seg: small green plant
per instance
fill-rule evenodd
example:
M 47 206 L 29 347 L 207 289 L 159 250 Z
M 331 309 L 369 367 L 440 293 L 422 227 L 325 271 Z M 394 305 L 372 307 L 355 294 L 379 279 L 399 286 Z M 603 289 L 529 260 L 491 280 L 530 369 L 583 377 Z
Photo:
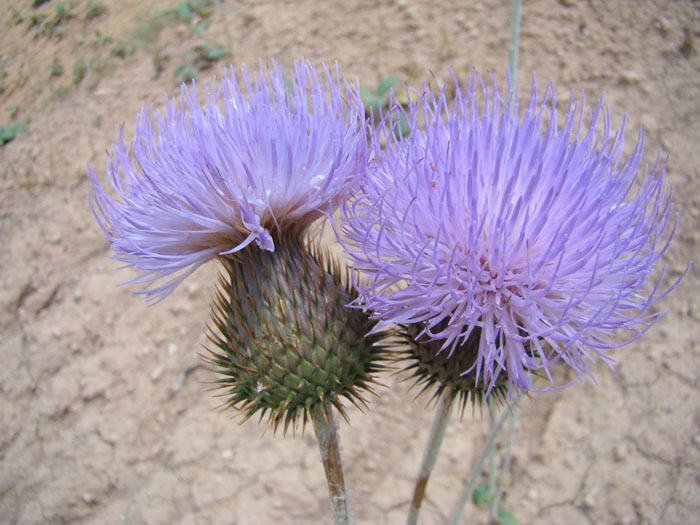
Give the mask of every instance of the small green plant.
M 63 2 L 59 2 L 55 7 L 54 16 L 56 23 L 60 23 L 76 16 L 75 15 L 70 9 L 71 8 L 66 8 L 66 6 Z
M 78 85 L 82 81 L 86 74 L 90 64 L 90 61 L 85 59 L 79 59 L 73 62 L 73 84 Z
M 86 11 L 84 17 L 85 21 L 89 21 L 100 16 L 105 13 L 107 9 L 106 5 L 98 1 L 88 0 L 87 5 Z
M 393 76 L 389 76 L 381 79 L 375 91 L 364 89 L 360 89 L 360 94 L 366 110 L 370 113 L 378 114 L 380 110 L 387 109 L 389 106 L 392 89 L 396 89 L 404 83 L 400 78 Z M 399 113 L 396 117 L 398 121 L 394 126 L 394 133 L 398 136 L 407 136 L 410 132 L 410 127 L 408 122 L 403 113 Z M 395 95 L 399 103 L 405 105 L 408 103 L 407 97 L 401 96 L 402 92 L 400 89 Z M 405 96 L 405 89 L 403 93 Z
M 4 60 L 5 60 L 3 56 L 0 56 L 0 94 L 4 92 L 5 91 L 7 86 L 6 85 L 5 80 L 8 75 L 7 71 L 5 69 Z
M 161 31 L 165 24 L 165 16 L 167 15 L 167 11 L 161 11 L 152 16 L 136 27 L 133 33 L 133 39 L 138 42 L 143 46 L 147 48 L 153 48 L 155 47 Z
M 99 79 L 95 76 L 93 76 L 87 81 L 86 86 L 86 90 L 90 92 L 94 91 L 94 90 L 97 86 L 99 82 Z
M 69 86 L 67 85 L 60 85 L 54 89 L 51 95 L 51 99 L 54 100 L 62 100 L 68 94 L 69 90 Z
M 174 72 L 174 77 L 181 82 L 188 82 L 195 78 L 197 74 L 196 68 L 190 64 L 184 64 L 177 67 Z
M 193 47 L 196 57 L 196 62 L 201 63 L 215 62 L 216 61 L 224 58 L 230 55 L 230 52 L 220 45 L 216 44 L 212 45 L 203 44 L 199 44 Z
M 11 23 L 14 27 L 20 24 L 24 21 L 24 19 L 21 14 L 16 8 L 12 7 L 11 8 Z
M 112 36 L 108 34 L 102 35 L 100 31 L 99 30 L 95 32 L 96 39 L 94 45 L 95 47 L 99 48 L 105 45 L 113 42 L 114 40 Z
M 75 17 L 75 13 L 71 11 L 70 7 L 67 7 L 63 2 L 59 2 L 55 7 L 54 12 L 51 17 L 44 21 L 40 28 L 35 33 L 35 37 L 42 35 L 49 37 L 55 37 L 60 38 L 65 34 L 66 29 L 62 24 Z
M 14 120 L 16 116 L 17 116 L 21 109 L 21 106 L 17 104 L 14 104 L 8 107 L 8 111 L 12 120 Z
M 519 525 L 519 522 L 512 512 L 506 509 L 502 508 L 498 510 L 497 516 L 497 520 L 500 525 Z
M 360 95 L 367 110 L 377 112 L 381 108 L 388 108 L 390 94 L 392 89 L 397 87 L 402 84 L 402 80 L 398 77 L 390 76 L 381 79 L 375 91 L 373 91 L 366 89 L 360 89 Z
M 129 53 L 126 44 L 123 40 L 118 40 L 114 45 L 110 52 L 111 55 L 118 58 L 125 59 Z
M 30 29 L 35 27 L 35 30 L 40 31 L 40 27 L 47 16 L 45 13 L 32 13 L 29 18 L 28 23 Z
M 194 11 L 188 2 L 182 2 L 176 6 L 175 11 L 179 20 L 183 22 L 189 23 L 195 15 Z
M 46 13 L 40 12 L 33 13 L 29 16 L 28 23 L 28 27 L 33 30 L 33 35 L 35 39 L 41 36 L 61 38 L 66 32 L 65 23 L 69 20 L 76 17 L 75 13 L 64 2 L 59 2 L 50 16 Z M 17 24 L 23 20 L 19 13 L 13 14 L 13 19 Z
M 47 3 L 51 0 L 33 0 L 32 5 L 33 8 L 36 8 L 44 4 L 45 3 Z
M 194 26 L 193 26 L 192 30 L 194 35 L 198 36 L 202 36 L 211 23 L 211 20 L 207 19 L 206 19 L 199 23 Z
M 472 496 L 472 500 L 475 506 L 480 506 L 489 503 L 495 498 L 495 494 L 491 492 L 488 485 L 483 483 L 475 487 Z
M 212 14 L 213 10 L 213 6 L 215 2 L 212 0 L 189 0 L 188 3 L 192 10 L 193 10 L 202 18 L 208 18 Z
M 26 127 L 24 123 L 20 122 L 4 127 L 0 127 L 0 147 L 7 143 L 15 139 L 22 132 L 26 131 Z
M 214 1 L 210 0 L 185 0 L 176 5 L 175 7 L 162 9 L 158 11 L 149 19 L 136 30 L 136 38 L 145 42 L 153 42 L 162 28 L 166 25 L 189 24 L 194 20 L 196 16 L 202 19 L 208 18 L 212 14 Z M 195 34 L 201 34 L 208 26 L 201 22 L 196 26 Z
M 215 62 L 229 56 L 230 52 L 225 48 L 218 44 L 197 44 L 192 49 L 194 56 L 188 63 L 178 66 L 174 72 L 174 77 L 180 82 L 188 82 L 196 77 L 199 69 L 205 69 Z
M 196 14 L 201 18 L 207 18 L 211 15 L 213 3 L 211 0 L 187 0 L 180 3 L 173 9 L 167 10 L 162 14 L 168 14 L 172 24 L 173 23 L 181 22 L 184 23 L 190 23 Z
M 63 73 L 63 67 L 58 58 L 54 58 L 54 59 L 49 65 L 50 76 L 53 77 L 57 77 L 62 75 Z

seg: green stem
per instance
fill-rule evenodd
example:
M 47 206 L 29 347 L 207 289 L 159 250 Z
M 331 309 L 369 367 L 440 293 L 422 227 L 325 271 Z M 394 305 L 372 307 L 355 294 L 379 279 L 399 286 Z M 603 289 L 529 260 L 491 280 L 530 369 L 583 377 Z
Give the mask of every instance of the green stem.
M 497 448 L 494 442 L 494 446 L 490 447 L 489 454 L 489 468 L 488 475 L 489 490 L 493 497 L 490 507 L 490 523 L 495 523 L 498 516 L 498 499 L 496 495 L 499 491 L 498 476 L 497 471 L 496 450 Z M 489 428 L 492 429 L 496 422 L 497 413 L 496 410 L 495 403 L 491 402 L 488 405 L 490 415 L 489 422 Z
M 408 518 L 407 525 L 416 525 L 430 475 L 435 465 L 437 458 L 450 416 L 454 398 L 453 389 L 449 387 L 440 396 L 429 435 L 415 487 Z
M 337 425 L 333 417 L 331 405 L 326 401 L 325 406 L 312 409 L 312 418 L 314 430 L 318 441 L 323 465 L 326 476 L 333 515 L 335 525 L 353 525 L 353 520 L 349 500 L 346 492 L 339 444 L 339 438 L 337 430 Z
M 522 0 L 513 0 L 511 16 L 511 32 L 510 55 L 509 68 L 512 81 L 515 83 L 517 72 L 519 49 Z
M 466 504 L 471 498 L 477 482 L 483 470 L 485 461 L 489 456 L 496 439 L 504 423 L 511 413 L 508 407 L 505 407 L 500 416 L 493 426 L 491 426 L 487 440 L 482 450 L 472 471 L 471 476 L 461 496 L 452 520 L 452 525 L 458 525 L 463 511 Z M 517 403 L 519 397 L 513 400 L 513 404 Z
M 506 477 L 510 469 L 512 458 L 512 453 L 515 440 L 515 433 L 518 416 L 518 405 L 512 405 L 511 407 L 510 428 L 507 445 L 506 456 L 501 471 L 492 503 L 492 516 L 494 520 L 498 515 L 499 508 L 503 490 L 502 488 L 506 482 Z

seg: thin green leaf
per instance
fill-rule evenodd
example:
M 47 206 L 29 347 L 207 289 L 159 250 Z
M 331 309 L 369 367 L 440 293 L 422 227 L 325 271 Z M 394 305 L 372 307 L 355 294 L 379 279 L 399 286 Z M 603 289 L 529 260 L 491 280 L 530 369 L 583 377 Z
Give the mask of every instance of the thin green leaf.
M 396 137 L 400 139 L 407 137 L 410 133 L 411 129 L 408 121 L 405 115 L 401 113 L 398 120 L 398 123 L 395 122 L 393 130 Z
M 390 92 L 390 90 L 402 84 L 403 82 L 399 77 L 391 76 L 381 79 L 377 88 L 377 94 L 381 99 Z
M 176 9 L 177 17 L 183 22 L 188 22 L 192 19 L 194 15 L 194 11 L 187 2 L 183 2 L 178 5 Z
M 380 102 L 376 95 L 367 89 L 361 88 L 360 93 L 361 98 L 367 110 L 378 112 L 380 106 Z
M 490 502 L 494 499 L 494 494 L 490 490 L 487 484 L 483 483 L 475 487 L 472 497 L 473 505 L 480 506 Z
M 519 525 L 519 521 L 517 519 L 513 514 L 513 513 L 506 509 L 501 508 L 498 513 L 497 521 L 502 525 Z
M 19 122 L 6 127 L 0 127 L 0 146 L 1 146 L 11 141 L 17 137 L 22 132 L 26 131 L 26 127 L 23 123 Z

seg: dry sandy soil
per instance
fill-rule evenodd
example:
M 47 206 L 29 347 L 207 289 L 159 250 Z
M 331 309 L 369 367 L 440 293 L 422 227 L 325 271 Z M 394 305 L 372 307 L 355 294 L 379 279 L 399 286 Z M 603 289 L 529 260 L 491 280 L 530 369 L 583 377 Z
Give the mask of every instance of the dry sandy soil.
M 343 74 L 373 88 L 383 76 L 396 75 L 417 86 L 431 71 L 441 78 L 451 65 L 462 80 L 474 69 L 504 79 L 508 54 L 510 1 L 371 1 L 225 2 L 215 4 L 208 19 L 195 14 L 188 23 L 155 12 L 176 6 L 175 2 L 106 2 L 106 11 L 88 20 L 88 2 L 65 0 L 63 16 L 55 0 L 33 9 L 29 1 L 6 2 L 0 10 L 0 126 L 24 120 L 27 129 L 0 150 L 0 523 L 259 524 L 329 523 L 330 515 L 323 474 L 312 432 L 284 438 L 266 433 L 253 421 L 239 426 L 231 413 L 216 412 L 217 401 L 205 390 L 213 375 L 198 364 L 217 269 L 214 262 L 198 271 L 164 302 L 150 308 L 126 288 L 114 287 L 130 275 L 109 258 L 109 249 L 86 203 L 86 161 L 101 171 L 122 122 L 129 138 L 141 101 L 162 105 L 163 93 L 177 94 L 176 68 L 196 64 L 200 79 L 263 56 L 288 64 L 300 56 L 328 63 L 338 60 Z M 524 523 L 549 524 L 626 523 L 688 524 L 700 521 L 700 375 L 698 273 L 694 268 L 660 307 L 668 313 L 640 342 L 614 352 L 616 372 L 597 367 L 598 386 L 589 382 L 522 401 L 511 475 L 505 483 L 505 504 Z M 653 163 L 659 150 L 668 155 L 667 174 L 681 219 L 669 254 L 666 284 L 673 282 L 697 254 L 700 225 L 700 14 L 697 2 L 527 0 L 523 12 L 519 76 L 526 87 L 534 70 L 542 84 L 551 77 L 561 100 L 584 89 L 590 102 L 604 93 L 615 123 L 628 113 L 628 152 L 642 123 L 647 133 L 646 161 Z M 403 523 L 432 413 L 394 377 L 388 375 L 366 414 L 350 410 L 351 424 L 340 425 L 356 521 L 363 524 Z M 421 522 L 434 525 L 447 522 L 488 427 L 477 410 L 451 422 L 429 490 Z M 202 43 L 229 53 L 209 63 L 192 49 Z M 464 523 L 487 522 L 485 512 L 469 507 Z

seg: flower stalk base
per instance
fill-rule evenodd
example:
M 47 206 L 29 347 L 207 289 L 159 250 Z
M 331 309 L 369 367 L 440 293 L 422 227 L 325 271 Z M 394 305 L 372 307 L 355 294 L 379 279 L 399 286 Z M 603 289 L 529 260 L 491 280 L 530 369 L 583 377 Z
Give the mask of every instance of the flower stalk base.
M 417 523 L 420 510 L 424 497 L 430 475 L 435 465 L 437 458 L 450 416 L 453 405 L 454 395 L 452 388 L 448 387 L 439 398 L 430 432 L 419 473 L 414 490 L 413 498 L 411 504 L 407 525 L 414 525 Z
M 337 425 L 333 416 L 331 405 L 326 402 L 324 406 L 320 406 L 312 411 L 312 420 L 315 433 L 317 438 L 328 485 L 329 494 L 335 525 L 349 525 L 353 524 L 351 509 L 345 486 L 342 463 L 340 456 L 339 438 L 337 430 Z

